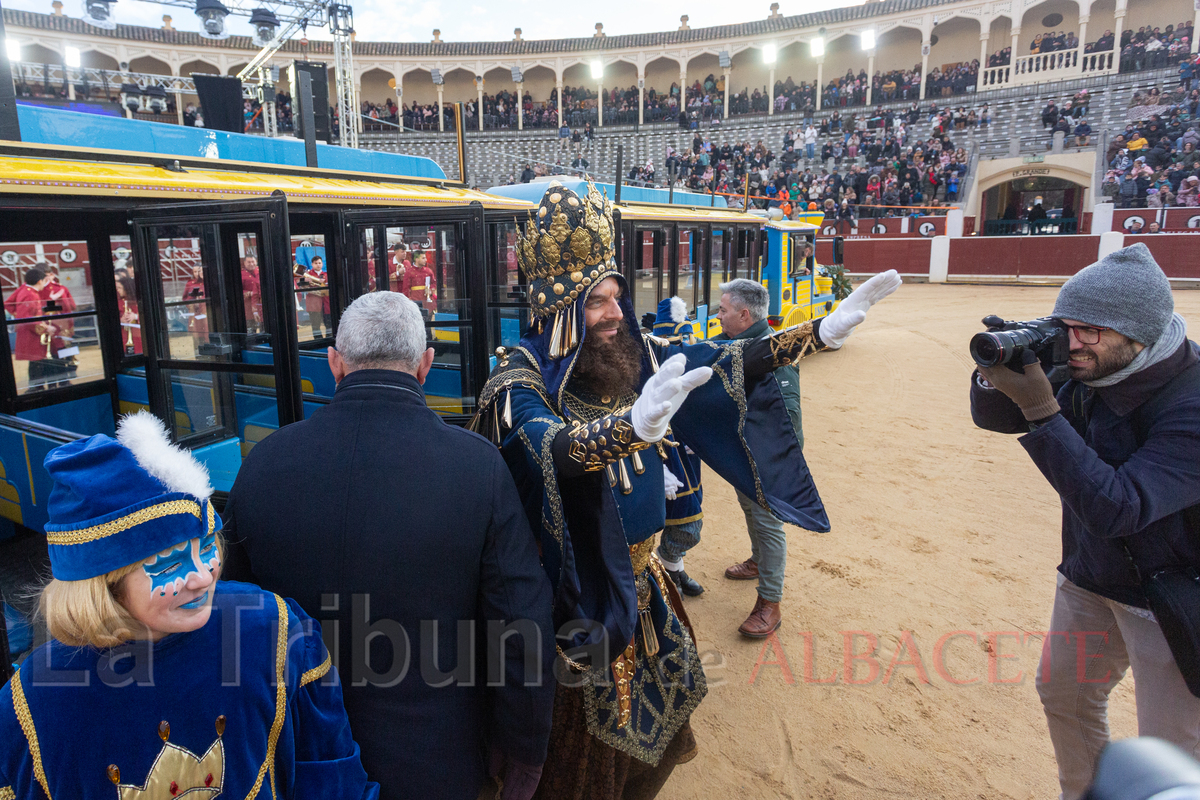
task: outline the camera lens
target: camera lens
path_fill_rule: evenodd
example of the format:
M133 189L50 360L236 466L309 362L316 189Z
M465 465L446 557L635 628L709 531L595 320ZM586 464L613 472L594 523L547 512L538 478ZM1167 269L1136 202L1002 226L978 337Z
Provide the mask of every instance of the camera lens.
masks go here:
M990 367L1006 361L1004 342L995 333L987 332L982 332L974 335L970 342L970 352L973 359L980 366Z

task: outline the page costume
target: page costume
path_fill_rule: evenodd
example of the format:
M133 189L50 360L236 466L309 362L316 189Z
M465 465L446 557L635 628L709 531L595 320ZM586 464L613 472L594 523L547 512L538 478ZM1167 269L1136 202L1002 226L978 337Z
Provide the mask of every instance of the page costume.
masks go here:
M199 629L105 648L69 646L54 640L34 650L0 693L0 799L167 800L171 798L377 798L378 785L367 781L342 703L341 690L317 625L297 605L251 585L213 581L210 619ZM119 443L101 434L52 450L45 463L55 480L46 535L56 580L88 580L133 563L146 570L151 593L183 592L191 564L173 560L182 541L190 558L193 539L200 539L200 556L211 573L220 564L216 536L221 523L211 504L207 475L191 456L172 447L160 422L146 414L141 420L160 439L149 448L124 446L130 425L123 420ZM149 461L165 452L176 467L164 469Z
M473 427L500 445L520 491L554 589L554 616L562 660L578 688L561 687L556 697L555 726L538 796L620 796L637 779L639 796L653 796L673 767L696 753L687 720L708 689L690 628L677 594L653 552L656 534L666 523L663 465L677 445L669 437L653 444L638 439L630 418L638 393L622 397L597 396L572 375L586 331L583 306L594 287L610 276L627 289L613 259L613 224L610 204L592 187L585 198L552 182L518 250L537 320L512 352L505 352L484 389ZM619 300L627 328L643 347L640 388L671 355L682 354L689 368L710 366L714 377L693 390L671 421L674 429L712 469L782 519L817 532L830 526L770 371L821 347L811 322L754 342L703 342L687 346L639 333L628 292ZM648 767L660 767L658 776L646 775Z

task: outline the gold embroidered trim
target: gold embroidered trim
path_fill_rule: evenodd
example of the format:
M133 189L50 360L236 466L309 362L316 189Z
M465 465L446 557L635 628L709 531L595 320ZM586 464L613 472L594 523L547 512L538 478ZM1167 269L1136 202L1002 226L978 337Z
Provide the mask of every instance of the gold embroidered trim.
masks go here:
M86 528L70 531L46 532L47 544L63 546L88 543L121 533L146 522L173 515L190 514L198 519L203 519L201 505L193 500L173 500L145 508L108 522ZM210 510L209 521L209 529L211 533L215 523Z
M10 787L0 787L0 800L15 800L15 794L14 790Z
M45 793L48 800L52 797L48 785L41 756L40 746L31 713L24 693L19 668L10 681L15 712L20 726L28 742L35 778Z
M303 673L300 680L300 686L304 686L317 680L325 676L329 671L331 667L331 656L327 653L325 660L318 666Z
M791 327L769 337L768 341L771 352L773 368L788 365L803 358L817 350L817 345L812 332L813 328L812 322L806 322L799 325Z
M288 633L288 616L286 604L280 596L274 595L278 611L278 626L275 674L277 687L276 692L276 709L275 718L270 731L266 757L259 769L257 777L246 797L251 800L257 796L268 770L273 768L275 752L284 721L286 708L286 690L285 673ZM274 781L272 780L272 797L275 792Z
M634 575L637 576L641 574L650 566L651 558L656 542L656 536L652 535L650 538L629 547L630 557Z

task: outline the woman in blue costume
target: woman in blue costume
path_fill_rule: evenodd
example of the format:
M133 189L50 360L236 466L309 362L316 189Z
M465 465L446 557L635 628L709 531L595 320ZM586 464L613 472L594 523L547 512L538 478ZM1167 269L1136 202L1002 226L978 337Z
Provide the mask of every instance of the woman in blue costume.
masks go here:
M0 799L167 800L171 798L377 798L378 786L366 778L342 703L340 686L315 622L294 604L251 585L218 581L223 549L207 471L189 453L172 445L161 422L145 412L123 419L116 440L102 434L58 447L44 462L54 481L46 530L53 579L43 589L39 605L53 640L34 651L0 693Z
M612 207L593 187L582 197L552 181L520 244L519 255L536 320L513 351L499 353L500 362L484 388L473 427L499 445L518 487L554 591L554 616L560 653L550 747L536 798L587 800L641 800L656 796L675 766L693 758L697 750L688 719L707 691L690 624L675 588L654 552L656 535L665 525L669 449L678 446L669 434L669 426L718 474L783 520L819 532L830 527L771 371L824 347L839 347L872 305L901 284L894 270L869 280L825 320L800 325L757 340L679 344L640 333L625 279L615 265Z

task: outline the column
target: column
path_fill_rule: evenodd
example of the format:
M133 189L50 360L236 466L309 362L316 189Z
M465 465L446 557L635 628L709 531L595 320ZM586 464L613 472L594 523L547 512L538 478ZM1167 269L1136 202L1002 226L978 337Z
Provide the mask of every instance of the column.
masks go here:
M875 49L871 49L869 53L867 74L868 76L868 81L866 89L866 105L868 108L872 105L873 99L873 83L874 75Z
M1191 52L1194 54L1200 51L1198 48L1197 37L1194 35L1196 30L1200 30L1200 5L1197 4L1193 30L1193 35L1191 43Z
M929 51L931 45L929 41L923 41L922 46L922 53L920 83L919 88L919 100L924 101L926 98L928 71Z
M597 128L603 128L603 79L601 78L598 82L597 102L598 120Z
M979 67L977 75L977 92L983 89L984 83L984 74L987 67L987 62L989 46L990 28L990 22L984 21L980 24L986 27L980 38L981 44Z
M769 101L768 112L769 116L774 114L774 94L775 70L774 65L772 65L769 72L768 95Z
M817 83L816 90L815 107L818 112L822 109L823 85L823 56L817 63Z
M1089 15L1082 15L1079 19L1079 29L1078 33L1079 43L1078 51L1081 59L1084 51L1084 47L1086 43L1087 25L1090 18Z
M516 84L517 88L518 121L518 129L519 131L523 130L523 82L521 82Z
M728 119L730 111L729 107L729 103L731 84L731 76L732 70L729 66L724 69L724 79L725 77L724 89L723 118Z
M1016 78L1017 60L1019 53L1018 44L1021 31L1019 27L1011 29L1011 46L1009 79L1005 83L1013 82Z
M443 94L444 88L442 84L439 84L437 88L438 94L438 110L439 132L444 132L444 121Z
M639 69L638 78L638 97L639 101L638 120L639 127L644 125L644 113L645 91L644 89L645 77L643 70Z
M1121 43L1125 13L1125 8L1117 8L1115 13L1114 42L1112 52L1112 72L1118 72L1120 68L1120 61L1122 48Z
M177 112L177 121L180 126L184 126L182 94L178 91L175 91L174 94ZM73 86L72 89L72 100L73 96Z
M477 90L477 122L479 131L484 131L483 116L483 80L481 76L477 76L476 80Z
M557 92L558 120L559 128L565 123L563 113L563 84L561 76L560 74L557 78L557 82L556 86Z

